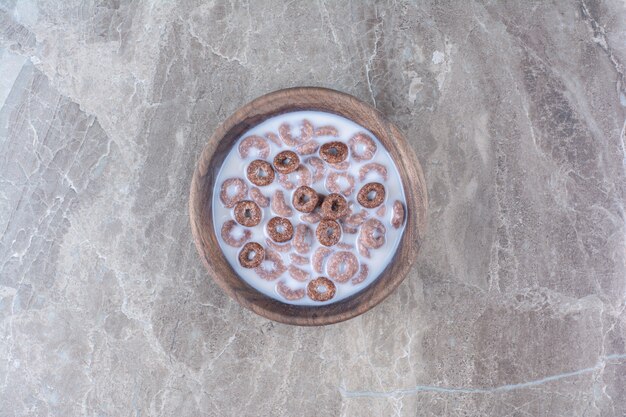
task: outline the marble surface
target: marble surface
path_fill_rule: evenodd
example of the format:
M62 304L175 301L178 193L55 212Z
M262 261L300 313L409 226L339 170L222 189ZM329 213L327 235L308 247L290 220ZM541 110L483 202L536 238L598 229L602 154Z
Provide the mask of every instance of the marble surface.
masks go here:
M625 120L626 7L623 1L451 2L269 2L169 2L0 0L0 416L624 416L626 412L626 185ZM298 328L272 323L239 307L208 278L194 248L187 216L188 189L196 158L216 125L242 104L271 90L298 85L328 86L360 97L384 112L406 132L424 168L430 199L429 229L415 267L400 288L377 308L354 320L323 328Z

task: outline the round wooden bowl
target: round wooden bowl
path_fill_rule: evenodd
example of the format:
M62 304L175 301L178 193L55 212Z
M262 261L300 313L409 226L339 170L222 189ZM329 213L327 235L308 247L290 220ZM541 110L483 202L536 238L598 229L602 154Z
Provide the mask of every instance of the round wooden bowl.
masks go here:
M350 95L324 88L303 87L279 90L258 98L240 108L217 128L205 147L198 161L191 185L189 206L191 226L197 249L210 275L224 291L242 305L269 319L289 324L309 326L326 325L346 320L366 312L387 297L403 280L416 259L426 227L427 196L423 172L413 150L399 129L374 108ZM300 110L314 110L337 114L353 121L371 131L382 143L390 153L399 170L406 196L406 226L395 256L380 276L366 288L350 297L332 304L320 306L300 306L287 304L268 297L256 290L239 277L224 257L214 231L212 208L212 195L216 178L222 163L235 142L249 129L276 115Z

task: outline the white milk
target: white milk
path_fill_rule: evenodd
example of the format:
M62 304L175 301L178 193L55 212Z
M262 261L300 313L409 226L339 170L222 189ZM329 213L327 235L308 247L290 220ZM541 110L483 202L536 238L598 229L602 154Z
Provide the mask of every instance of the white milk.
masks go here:
M366 288L381 274L396 252L406 221L398 230L391 227L392 207L395 200L401 201L406 211L406 200L399 173L388 152L372 133L350 120L334 114L314 111L300 111L280 115L269 119L246 132L235 144L225 159L216 180L213 196L213 217L215 232L225 257L239 276L251 286L268 296L288 304L305 305L320 305L333 303L346 298ZM356 179L354 191L346 200L352 204L354 213L367 210L371 217L377 217L386 227L386 240L384 245L377 249L370 249L371 258L367 259L360 256L356 248L357 234L343 233L340 241L354 246L353 252L361 262L369 266L369 275L361 284L354 285L349 281L343 284L335 282L337 289L334 299L324 302L313 301L305 295L303 299L292 301L286 300L276 292L276 284L282 280L292 289L305 288L307 284L293 280L287 271L274 281L268 281L259 277L254 270L241 267L238 261L238 254L241 249L226 245L221 237L221 227L225 222L234 218L232 209L225 208L221 202L219 196L222 184L227 178L238 177L244 179L250 188L255 187L246 177L246 166L258 157L256 149L252 149L246 159L241 158L238 151L239 142L247 136L256 135L264 137L266 133L271 132L277 135L279 126L287 122L292 128L292 136L297 139L300 135L300 127L304 119L310 121L316 129L328 125L335 127L339 133L339 137L318 137L314 139L321 144L332 141L340 141L348 144L349 139L358 132L365 132L373 139L378 147L373 159L357 163L350 158L350 166L347 171ZM380 207L365 210L356 200L358 191L366 182L380 182L385 186L386 192L385 202L386 212L382 218L374 214ZM289 219L295 228L300 222L300 214L291 204L293 190L285 190L278 184L278 173L273 183L263 187L258 187L266 197L272 197L275 190L282 189L285 194L285 200L293 210L293 215ZM271 212L271 207L261 208L263 215L261 223L249 229L252 233L252 240L267 248L265 226L268 220L276 215ZM386 166L389 178L385 181L374 172L370 172L363 182L358 181L358 170L364 165L371 162L376 162ZM295 150L285 144L280 148L268 140L271 150L267 161L272 162L275 155L284 150ZM310 186L323 195L329 194L322 179ZM319 277L313 270L311 265L295 265L299 268L310 272L312 279ZM287 267L290 263L289 253L279 253ZM321 245L316 238L308 257ZM317 154L301 157L301 162L311 156L320 156ZM327 175L334 170L328 166ZM343 251L335 246L330 248ZM316 224L310 226L315 231Z

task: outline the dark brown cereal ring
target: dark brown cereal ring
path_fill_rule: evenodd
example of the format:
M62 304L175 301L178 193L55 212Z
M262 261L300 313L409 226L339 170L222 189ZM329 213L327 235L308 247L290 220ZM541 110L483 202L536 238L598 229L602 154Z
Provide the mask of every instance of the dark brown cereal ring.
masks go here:
M254 269L258 276L263 279L271 281L281 276L286 270L286 268L279 253L266 248L264 261L258 266Z
M335 193L331 193L325 197L323 202L321 206L321 211L323 219L328 219L335 220L346 215L348 212L348 204L345 198L339 194Z
M307 159L305 163L311 166L313 170L312 179L313 183L317 182L321 180L325 177L326 173L326 166L324 162L318 157L314 156Z
M284 217L291 217L293 213L292 208L285 202L284 194L282 190L276 190L271 200L271 208L274 213L279 216Z
M288 268L288 272L292 278L296 280L301 282L305 282L309 280L310 276L309 272L307 272L291 264Z
M361 233L359 239L366 247L374 249L380 248L385 242L385 237L386 229L382 222L375 218L369 218L363 225L361 229Z
M368 160L372 159L377 149L377 147L373 139L368 135L364 133L358 133L350 139L349 143L352 159L357 162Z
M321 277L311 280L307 286L307 294L312 300L322 302L327 301L331 299L335 296L336 291L336 287L334 283L327 278L323 277Z
M348 155L348 148L346 144L342 142L336 141L332 141L321 145L319 152L321 158L326 162L332 164L337 164L347 159Z
M254 268L260 265L264 259L265 255L265 250L259 243L255 242L247 242L243 247L238 256L239 263L246 268Z
M319 196L315 190L307 186L301 186L296 189L293 194L292 199L292 204L296 210L305 213L309 213L313 211L317 206L319 202Z
M305 119L302 121L301 132L300 142L303 143L310 141L313 136L314 132L314 128L311 122Z
M301 165L295 171L289 174L279 174L279 183L285 188L289 190L295 189L296 187L305 185L310 186L311 184L311 175L309 170L305 166ZM290 176L295 176L295 184L290 178Z
M284 244L279 244L274 242L270 239L266 237L266 243L269 247L278 252L284 253L289 252L292 248L290 241Z
M226 208L231 208L235 206L238 202L246 198L248 191L248 187L245 182L242 178L227 178L223 183L221 187L220 195L220 199ZM235 188L234 192L230 191Z
M279 153L275 156L273 161L274 167L277 172L281 174L287 174L293 172L297 169L300 164L300 160L297 154L292 151L287 150Z
M316 231L316 236L318 240L322 245L327 246L332 246L336 244L341 238L341 228L339 224L334 220L327 219L323 219L317 226Z
M236 204L234 211L235 220L240 224L244 226L249 227L255 226L261 222L262 212L258 205L252 201L248 200L244 200Z
M236 247L240 247L247 241L251 238L252 234L250 230L244 228L241 232L237 233L238 237L234 237L232 232L237 229L243 229L234 220L227 220L223 225L221 229L221 236L225 243L231 246Z
M328 164L335 169L340 171L344 171L347 170L350 165L350 162L348 161L343 161L343 162L335 164Z
M295 289L295 290L291 288L285 283L283 281L279 281L276 286L276 291L283 297L288 300L292 301L297 300L303 298L305 294L305 288Z
M330 278L337 282L344 283L351 279L356 273L359 267L359 263L357 257L352 252L346 251L339 251L330 256L327 268L327 272Z
M253 201L258 205L263 208L268 207L270 203L270 199L263 194L259 188L254 187L250 189L250 196Z
M263 159L268 157L270 150L269 144L267 142L264 138L256 135L252 135L243 139L240 143L238 147L241 158L247 158L249 154L250 149L254 148L258 150L258 157Z
M300 255L294 253L290 253L289 256L292 263L298 265L308 265L310 261L308 257Z
M320 144L313 140L310 140L295 147L296 151L300 156L314 154L317 150Z
M385 189L383 185L379 183L367 183L360 189L357 195L357 201L364 207L369 208L373 208L377 207L383 203L385 199Z
M324 262L325 258L329 256L334 251L330 249L325 247L318 247L314 252L312 256L312 265L315 272L319 274L323 273Z
M359 273L352 279L351 284L356 285L364 281L367 277L369 272L369 267L365 264L361 264L361 266L359 270Z
M265 137L273 143L278 147L282 147L282 143L278 136L275 134L271 132L269 132L265 134Z
M288 123L284 123L279 126L279 136L282 141L287 145L291 147L295 146L299 143L298 142L295 138L292 137L291 132L291 128Z
M315 130L314 135L315 136L331 136L336 137L338 136L338 132L336 128L332 126L323 126Z
M340 193L346 196L351 195L354 190L355 184L355 180L353 176L347 173L341 172L331 172L326 179L325 185L327 189L333 193ZM341 185L339 180L343 179L342 182L345 181L347 185Z
M378 163L372 162L373 163L368 163L361 167L359 171L359 180L364 181L369 172L375 171L382 179L386 181L388 177L387 168L383 165Z
M272 240L276 242L281 243L288 241L292 238L293 234L293 227L291 223L288 219L281 217L272 217L268 222L266 226L266 230L269 236Z
M307 224L301 223L296 226L295 232L293 240L293 246L298 254L306 254L310 251L313 240L313 235L312 230Z
M400 201L396 200L393 205L393 212L391 221L391 225L396 229L400 228L404 222L405 212L403 204Z
M357 239L357 249L360 255L366 258L370 258L371 257L369 249L364 245L363 244L361 239Z
M301 221L307 222L313 224L318 223L322 218L321 214L318 209L313 211L313 212L305 214L300 216Z
M253 161L248 165L246 173L249 180L254 184L258 186L265 186L270 184L274 181L275 175L274 171L271 164L266 161L260 160L258 159Z
M385 205L381 205L376 211L376 215L380 217L383 217L385 215L386 211L386 207Z

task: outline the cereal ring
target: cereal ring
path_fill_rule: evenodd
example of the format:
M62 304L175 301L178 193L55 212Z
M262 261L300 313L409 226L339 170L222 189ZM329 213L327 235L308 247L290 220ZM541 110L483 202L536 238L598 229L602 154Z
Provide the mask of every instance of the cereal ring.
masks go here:
M311 175L309 170L305 166L301 165L293 173L289 174L279 174L279 183L285 188L289 190L295 189L297 186L301 186L305 185L310 186L311 184ZM290 175L296 175L296 183L290 180Z
M282 141L287 145L292 147L297 145L298 141L291 136L291 127L286 123L284 123L279 126L279 136Z
M296 280L301 282L305 282L309 280L310 276L311 275L307 272L293 265L288 266L288 271L291 277Z
M351 250L353 249L353 246L349 244L342 242L338 242L336 246L338 249Z
M365 264L361 264L361 266L358 275L352 279L351 284L356 285L364 281L367 277L369 272L369 267Z
M318 247L314 252L312 256L312 265L315 272L319 274L323 273L324 259L334 251L325 247Z
M332 141L324 144L320 147L319 153L321 158L328 163L337 164L347 159L348 155L348 149L347 145L342 142L336 141Z
M368 216L368 212L364 210L361 211L361 212L353 214L347 217L345 221L348 225L354 226L358 226L362 224Z
M255 135L251 135L243 139L240 143L238 147L241 158L247 158L249 154L250 149L253 148L258 150L258 157L264 159L268 157L270 150L269 145L265 139L259 136Z
M248 191L248 187L242 178L227 178L223 183L221 187L220 195L220 199L223 204L226 208L231 208L235 206L238 202L246 198Z
M270 202L270 199L263 194L259 188L254 187L250 189L250 196L253 201L259 206L264 208L269 206Z
M307 224L301 223L296 228L293 240L293 245L297 253L302 254L306 254L310 251L312 243L313 243L312 230Z
M383 203L385 199L385 189L383 185L379 183L367 183L360 189L357 195L357 201L364 207L369 208L373 208L377 207Z
M341 228L339 224L334 220L326 219L321 220L316 229L316 235L318 240L322 245L327 246L332 246L336 244L341 238Z
M279 216L284 217L291 217L293 213L292 209L288 205L285 200L283 190L276 190L271 200L271 208L274 213Z
M360 255L366 258L370 258L371 257L369 249L363 245L361 239L358 239L357 242L357 249Z
M307 159L305 162L313 168L312 182L314 183L320 181L325 177L326 173L326 166L324 162L318 157L314 156Z
M347 173L339 172L331 172L326 179L325 185L327 189L333 193L340 193L346 196L351 195L354 190L355 184L355 180L353 176Z
M311 122L305 119L302 121L301 132L300 142L303 143L310 141L314 133L314 128Z
M278 252L285 253L290 251L292 247L290 242L285 243L287 244L281 244L283 245L274 242L270 239L266 237L266 244L274 250Z
M239 252L238 259L241 265L245 268L255 268L261 264L265 256L265 250L259 243L255 242L247 242L243 247L241 251Z
M384 165L377 163L371 162L373 163L368 163L361 167L359 171L359 177L360 181L364 181L369 172L374 171L385 181L387 180L388 176L387 169Z
M296 151L299 155L307 155L314 154L317 150L320 144L313 140L310 140L295 147Z
M292 253L290 253L289 256L293 264L302 265L308 265L310 261L308 257L307 257Z
M322 218L321 214L318 210L314 210L313 212L305 214L300 216L300 220L306 222L313 224L318 223Z
M288 219L281 217L272 217L268 222L266 226L266 231L272 240L276 242L281 243L288 241L292 238L293 234L293 227L291 223Z
M345 221L340 220L341 226L342 224L342 229L343 233L352 234L357 234L359 229L356 227L348 225Z
M393 205L393 212L391 221L391 225L396 229L400 228L404 222L405 212L404 208L401 202L397 200L396 200Z
M347 170L350 165L349 161L343 161L343 162L335 164L328 164L335 169L340 171L344 171Z
M311 280L307 286L307 294L312 300L322 302L327 301L333 298L336 292L336 287L334 283L327 278L323 277L320 277L313 280Z
M258 266L254 269L258 276L263 279L270 281L276 279L282 275L286 270L285 266L280 255L280 254L269 249L266 249L264 261Z
M333 279L334 281L342 283L346 282L354 276L358 270L359 264L357 257L352 252L346 251L339 251L330 256L328 263L327 269L329 277Z
M338 136L338 132L336 128L332 126L323 126L315 130L314 135L315 136L331 136L336 137Z
M282 147L282 143L280 139L279 139L277 135L271 132L269 132L265 134L265 137L273 143L278 147Z
M264 186L268 185L274 181L275 176L274 171L271 165L267 161L259 160L258 159L251 162L248 166L246 171L247 177L252 183L258 186Z
M361 234L359 238L363 245L369 248L376 249L381 247L385 242L385 237L386 229L382 222L375 218L369 218L363 225L361 229Z
M358 133L350 139L349 143L352 159L357 162L368 160L372 159L377 149L376 145L372 138L368 135L364 133Z
M292 301L297 300L303 298L305 294L305 290L302 288L296 290L292 289L286 284L282 281L279 281L276 286L276 291L282 296L286 299Z
M261 222L262 212L258 205L252 201L248 200L245 200L240 202L235 206L234 211L235 220L240 224L247 227L251 227L255 226Z
M225 243L231 246L236 247L240 247L247 241L251 238L252 234L250 230L246 229L241 230L242 228L233 220L227 220L223 225L221 229L221 236ZM233 234L236 229L238 233Z
M273 161L274 167L279 174L287 174L292 172L296 170L300 164L300 160L297 154L292 151L285 150L281 152L276 155Z
M348 213L348 204L345 198L339 194L333 193L325 197L323 202L321 206L322 217L325 219L330 219L335 220L340 218Z
M319 196L315 190L307 186L302 186L297 188L293 194L292 199L292 204L296 210L305 213L309 213L313 211L317 206L319 202Z
M385 205L381 205L376 211L376 215L380 217L383 217L385 215L386 211L386 207Z

